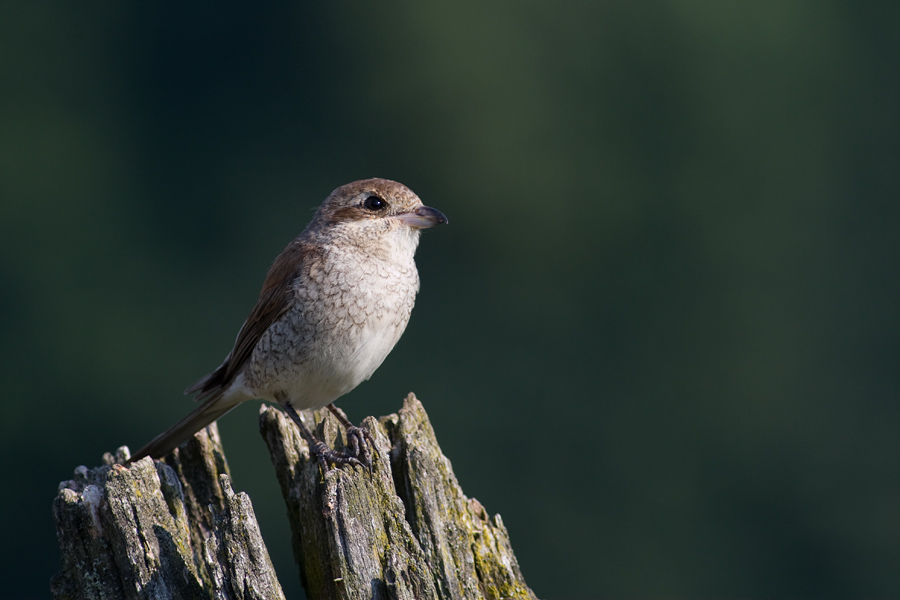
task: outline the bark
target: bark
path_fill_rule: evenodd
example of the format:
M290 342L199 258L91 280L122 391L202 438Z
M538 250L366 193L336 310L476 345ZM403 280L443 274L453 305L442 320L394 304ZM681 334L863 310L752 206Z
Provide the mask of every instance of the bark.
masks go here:
M218 599L227 600L284 599L264 544L248 496L233 492L217 429L213 424L160 462L146 458L125 468L128 452L123 446L115 456L106 453L103 466L91 469L77 467L74 480L62 482L53 506L63 568L50 584L55 599Z
M287 507L293 535L294 553L310 599L378 598L407 599L466 599L535 598L522 576L500 515L490 517L478 501L464 496L448 460L442 453L422 404L410 393L399 412L376 420L370 416L363 423L375 441L372 473L360 467L333 469L323 476L296 429L279 410L264 406L260 413L260 427L269 449ZM304 413L308 425L331 447L342 447L342 428L329 412Z
M372 471L359 467L334 468L323 474L294 425L277 408L262 406L259 422L285 499L300 576L310 599L466 599L535 598L522 577L500 515L490 517L480 503L463 495L448 459L442 453L421 403L411 394L398 414L363 421L374 441ZM50 583L56 600L107 598L240 599L283 598L247 495L232 492L228 468L214 424L159 462L146 458L127 467L128 448L104 456L104 465L93 469L78 467L73 480L62 482L53 506L64 569ZM325 410L301 414L313 431L331 447L342 447L344 430L333 416Z

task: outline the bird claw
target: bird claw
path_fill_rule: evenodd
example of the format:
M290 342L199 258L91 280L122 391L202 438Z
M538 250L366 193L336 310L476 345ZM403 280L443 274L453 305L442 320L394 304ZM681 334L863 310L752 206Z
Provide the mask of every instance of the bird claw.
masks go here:
M372 464L371 455L369 449L369 444L374 445L374 441L368 430L362 427L353 426L346 429L349 450L354 457L371 472Z
M329 405L330 409L344 426L347 433L347 442L343 451L332 450L324 443L315 437L303 422L293 406L290 402L284 402L283 406L288 415L298 428L302 436L306 441L312 454L316 456L319 465L325 474L330 470L330 465L341 466L345 465L365 467L368 471L372 471L371 455L369 451L368 444L374 445L374 440L367 429L352 425L336 407Z
M347 429L347 444L343 451L332 450L321 441L317 441L311 448L312 452L316 457L320 467L325 472L329 471L332 465L339 466L348 465L352 467L359 466L363 467L371 472L372 468L371 455L368 448L368 443L374 443L370 434L366 429L353 426Z
M362 462L355 457L349 455L345 452L336 451L329 448L322 442L317 442L311 449L317 460L319 465L323 472L328 472L332 465L338 466L349 465L353 467L358 466L364 466Z

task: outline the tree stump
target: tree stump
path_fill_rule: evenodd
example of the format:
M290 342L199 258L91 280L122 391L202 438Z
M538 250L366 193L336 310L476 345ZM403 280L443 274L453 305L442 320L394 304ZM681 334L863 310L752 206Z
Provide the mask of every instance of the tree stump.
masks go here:
M215 424L200 432L161 461L145 458L127 467L122 465L128 458L128 447L118 449L116 456L104 455L105 465L92 469L77 467L74 480L62 482L53 508L64 569L50 583L55 600L113 598L178 600L207 598L248 600L284 598L264 544L248 496L232 492L228 470Z
M278 409L264 405L260 412L260 430L267 444L287 508L295 556L309 599L534 599L521 574L502 520L462 493L448 460L441 452L422 404L410 393L399 413L363 421L374 441L372 469L339 467L323 473L293 424ZM54 598L206 598L229 599L283 598L247 495L232 492L228 469L214 424L158 462L146 458L127 467L128 448L104 457L105 465L94 469L79 467L74 480L63 482L53 507L64 568L51 583ZM300 415L329 446L341 448L345 431L327 410Z

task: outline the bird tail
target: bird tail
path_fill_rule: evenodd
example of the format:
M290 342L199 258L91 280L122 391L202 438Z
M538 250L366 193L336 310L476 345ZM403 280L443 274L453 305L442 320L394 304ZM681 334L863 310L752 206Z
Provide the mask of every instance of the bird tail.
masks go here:
M193 435L237 406L241 402L225 402L221 392L206 400L192 412L173 426L156 437L130 458L129 463L134 462L148 456L155 458L160 458L164 456Z

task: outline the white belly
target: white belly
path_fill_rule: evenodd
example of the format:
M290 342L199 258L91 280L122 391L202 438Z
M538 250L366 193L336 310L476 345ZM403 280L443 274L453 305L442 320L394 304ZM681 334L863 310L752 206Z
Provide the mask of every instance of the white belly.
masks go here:
M382 363L393 348L405 328L405 321L400 328L390 323L379 322L366 327L356 336L337 346L329 353L321 353L305 364L296 377L284 382L284 392L297 409L314 409L327 405L352 390L362 382L368 380Z

